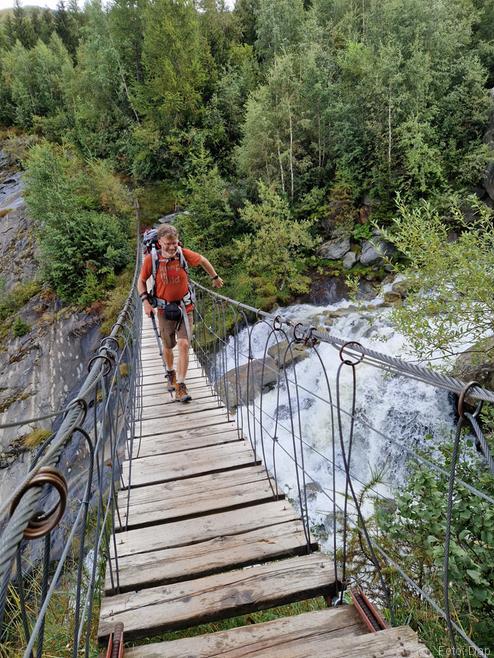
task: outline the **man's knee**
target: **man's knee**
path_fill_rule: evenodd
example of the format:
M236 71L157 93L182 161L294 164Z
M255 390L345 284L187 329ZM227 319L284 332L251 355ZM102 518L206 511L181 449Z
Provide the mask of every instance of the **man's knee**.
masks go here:
M179 349L188 349L189 345L189 343L188 338L178 338L177 341L177 345Z

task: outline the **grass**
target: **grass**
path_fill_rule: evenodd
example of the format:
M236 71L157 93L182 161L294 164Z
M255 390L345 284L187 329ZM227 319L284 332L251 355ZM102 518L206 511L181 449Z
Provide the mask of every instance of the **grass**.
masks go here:
M22 446L26 449L33 449L39 445L53 433L49 429L37 428L28 434L23 436L21 440Z
M129 293L132 282L134 270L134 262L117 277L116 285L109 293L106 299L103 303L102 319L101 332L103 336L108 336L124 305Z

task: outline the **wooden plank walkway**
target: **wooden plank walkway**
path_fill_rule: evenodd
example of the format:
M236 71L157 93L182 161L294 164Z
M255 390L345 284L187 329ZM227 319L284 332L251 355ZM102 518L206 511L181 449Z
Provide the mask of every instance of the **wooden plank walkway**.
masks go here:
M307 547L302 522L290 503L284 498L211 389L197 358L191 353L187 385L193 398L187 405L173 401L168 393L154 335L145 317L142 350L143 375L139 385L141 416L132 450L123 464L122 489L118 495L120 529L111 545L109 559L119 574L119 593L114 592L108 567L97 635L104 642L118 621L124 624L125 639L151 638L156 634L333 593L336 586L331 558L318 552L316 544ZM284 658L316 656L428 656L410 628L399 628L369 634L352 606L344 606L181 640L148 644L125 651L132 658L221 656L235 658L257 655Z

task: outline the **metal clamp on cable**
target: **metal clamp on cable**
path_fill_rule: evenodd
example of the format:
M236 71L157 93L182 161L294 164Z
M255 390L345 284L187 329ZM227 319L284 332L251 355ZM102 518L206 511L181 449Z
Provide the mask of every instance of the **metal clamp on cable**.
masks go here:
M465 385L465 386L459 395L457 408L458 416L462 420L465 416L465 403L468 392L473 388L477 386L482 386L476 381L472 381ZM483 405L482 399L478 404L473 414L472 414L474 418L477 418L480 413L481 409Z
M63 475L57 470L51 467L42 467L32 478L31 480L22 487L12 502L10 510L10 516L12 517L22 498L27 491L34 487L42 487L46 485L51 485L56 489L59 495L59 499L55 506L48 512L35 514L30 520L24 532L24 538L29 540L41 538L48 534L59 522L63 515L66 507L68 493L68 489L66 481Z
M363 347L359 342L355 341L348 341L342 345L339 351L339 355L342 362L346 365L355 366L362 362L365 355L365 351ZM354 357L356 359L353 361L345 355L345 349L350 347L355 345L354 351L360 350L360 354Z
M314 332L316 328L314 326L310 326L305 330L303 340L304 345L312 348L319 344L320 341L314 336Z

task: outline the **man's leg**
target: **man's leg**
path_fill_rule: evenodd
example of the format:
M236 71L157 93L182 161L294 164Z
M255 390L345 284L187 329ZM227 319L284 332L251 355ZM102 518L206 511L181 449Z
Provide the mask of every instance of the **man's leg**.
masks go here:
M174 361L173 350L175 344L175 324L165 320L162 313L158 314L160 334L163 347L163 358L167 373L166 374L167 388L170 393L175 390L176 378L176 374L173 368Z
M177 383L185 383L186 376L188 368L189 360L189 342L187 338L178 338L177 342L178 350L177 378Z
M188 336L184 321L182 322L177 332L178 361L177 368L177 376L176 399L183 402L188 402L191 398L187 390L185 383L189 362L189 349L190 345L189 340L189 335L192 335L192 313L188 314L189 330L189 334Z

